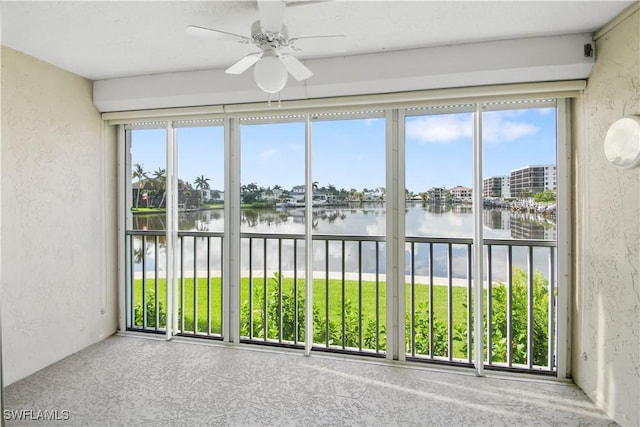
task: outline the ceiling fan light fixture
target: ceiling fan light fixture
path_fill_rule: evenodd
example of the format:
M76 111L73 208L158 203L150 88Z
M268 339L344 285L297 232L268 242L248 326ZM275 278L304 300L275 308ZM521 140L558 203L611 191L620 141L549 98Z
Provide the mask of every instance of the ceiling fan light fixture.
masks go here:
M285 66L277 56L275 53L269 54L265 52L264 56L255 64L253 72L255 81L260 89L267 93L276 93L281 91L287 83L288 76L288 72Z

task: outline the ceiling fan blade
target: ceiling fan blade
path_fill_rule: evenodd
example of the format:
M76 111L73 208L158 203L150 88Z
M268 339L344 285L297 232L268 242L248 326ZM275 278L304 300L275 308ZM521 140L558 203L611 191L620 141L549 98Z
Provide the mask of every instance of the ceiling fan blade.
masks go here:
M292 42L300 40L315 39L322 39L333 38L342 40L347 36L343 35L335 34L337 35L328 35L308 36L304 36L292 38L288 41Z
M243 43L250 43L253 41L250 38L240 35L219 30L211 29L204 27L189 25L186 30L188 34L199 37L209 37L224 38L229 39Z
M292 55L286 54L282 54L280 57L287 70L296 80L301 81L306 79L312 76L313 74L305 65Z
M244 72L257 62L259 61L262 56L262 52L252 53L247 55L231 66L225 70L225 73L230 74L241 74Z
M277 33L281 32L283 24L285 7L286 7L286 3L281 0L258 0L258 4L261 27L266 32Z
M333 50L340 51L344 49L344 45L338 45L334 43L343 41L347 37L344 35L320 35L318 36L305 36L297 37L289 39L289 43L288 47L294 50L301 50L300 44L304 45L308 45L311 43L315 42L317 43L312 45L315 46L321 42L325 42L333 43L332 46ZM335 48L333 47L335 44Z
M285 0L287 7L304 6L316 4L321 3L325 3L333 1L334 0Z

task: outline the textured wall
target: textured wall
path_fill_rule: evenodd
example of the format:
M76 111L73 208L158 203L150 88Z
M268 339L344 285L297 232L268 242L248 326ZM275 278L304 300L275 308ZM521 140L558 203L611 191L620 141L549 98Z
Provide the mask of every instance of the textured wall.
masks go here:
M18 380L113 333L116 328L116 205L115 201L116 157L115 144L102 142L115 140L113 129L104 129L101 117L92 104L92 82L20 53L2 46L2 144L1 148L2 212L1 262L3 363L5 385Z
M576 383L609 415L622 425L640 425L640 280L639 274L640 256L640 168L622 170L608 164L603 149L603 139L610 124L625 115L640 114L640 9L596 41L596 62L584 94L576 103L574 155L575 161L575 249L572 374Z

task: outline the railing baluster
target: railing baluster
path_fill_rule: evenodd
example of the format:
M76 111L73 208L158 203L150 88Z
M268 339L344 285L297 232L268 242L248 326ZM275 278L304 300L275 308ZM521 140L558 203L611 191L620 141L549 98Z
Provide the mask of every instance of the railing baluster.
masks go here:
M492 350L493 340L492 333L493 335L492 322L493 321L492 310L492 245L488 244L487 247L487 356L486 360L488 365L492 365Z
M534 286L533 253L533 247L529 245L527 258L528 266L528 281L527 304L527 361L529 369L531 369L533 365L533 338L534 316L533 309L534 311Z
M193 309L194 321L193 329L195 334L199 333L198 332L198 312L197 308L198 302L198 290L197 267L197 238L193 235L193 259L194 257L193 266L193 282L194 290L193 297L194 305Z
M224 303L223 305L224 297L224 288L223 283L224 273L224 237L220 237L220 273L221 271L220 278L220 304L219 302L220 310L220 336L222 337L225 325L224 320Z
M447 243L448 251L447 255L448 277L448 281L447 304L448 311L447 322L447 327L448 331L447 335L448 339L448 347L447 352L448 360L451 361L453 357L452 345L453 315L453 278L452 255L452 243Z
M376 353L379 353L379 243L377 240L375 243L375 307L375 349Z
M180 235L179 239L180 245L180 267L181 289L181 298L180 305L179 309L181 314L181 319L180 332L186 332L185 319L186 316L185 311L185 288L184 265L184 237Z
M211 244L210 237L208 236L206 237L207 247L207 335L211 335Z
M513 333L512 312L513 304L512 306L513 286L513 255L512 246L509 245L507 255L507 314L506 312L507 320L507 341L506 345L507 363L508 367L512 367L513 363Z
M410 242L410 347L411 355L415 357L415 338L416 332L415 327L415 242ZM402 282L401 286L405 286Z
M466 294L467 309L467 363L473 363L472 355L473 343L472 337L474 336L473 332L472 315L472 310L477 308L473 306L472 291L472 245L467 243L467 296ZM482 286L482 278L478 278L479 286ZM480 328L484 325L478 325L476 327ZM480 359L477 356L476 359Z
M253 340L253 332L254 328L253 323L253 267L252 260L253 256L252 247L253 238L250 237L248 242L249 252L249 303L249 338Z
M128 298L127 302L129 309L129 317L128 321L127 326L131 327L135 327L135 315L134 311L135 303L134 304L135 296L135 285L134 262L133 262L135 258L134 253L134 236L128 236L129 240L129 250L130 262L129 260L130 270L129 274L130 276L128 293L127 291L126 295Z
M549 250L549 278L548 301L548 365L549 371L554 371L555 363L555 320L555 252L552 246Z
M263 321L264 335L263 340L266 341L268 340L268 292L267 269L267 240L266 236L263 240Z
M345 307L346 303L345 298L346 291L345 286L345 250L345 242L346 241L342 240L341 245L341 268L342 272L341 276L341 299L342 307L341 320L342 342L342 348L344 349L346 345L346 320Z
M280 343L282 343L283 333L283 315L282 306L283 302L282 289L282 240L280 237L278 240L278 284L279 306L279 329L278 333L279 333L278 339Z
M434 317L433 310L434 312L433 295L434 297L433 290L434 281L433 268L433 243L429 242L429 290L428 288L429 295L429 355L432 360L434 357L434 344L433 340L434 336L433 332L434 326Z
M358 284L358 288L359 296L358 294L359 304L358 312L359 332L359 350L362 351L362 241L358 241L359 250L358 259L359 264L358 268L359 272Z
M325 251L325 334L326 342L325 344L328 349L330 340L329 337L329 240L326 240Z
M299 308L298 305L298 290L297 265L297 239L293 237L293 264L294 268L293 273L293 281L294 311L294 332L293 336L294 344L298 344L298 324L299 320L298 313Z
M154 299L155 321L155 325L154 330L158 332L159 326L159 322L160 318L159 307L158 284L159 277L158 279L159 274L158 265L158 237L157 234L154 238Z
M142 300L141 302L143 318L142 327L143 329L147 329L147 308L146 285L146 236L143 236L142 239Z

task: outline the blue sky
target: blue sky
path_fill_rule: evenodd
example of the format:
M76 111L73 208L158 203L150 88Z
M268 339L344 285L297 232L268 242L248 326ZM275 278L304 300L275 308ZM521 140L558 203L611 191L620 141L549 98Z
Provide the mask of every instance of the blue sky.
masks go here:
M353 120L319 121L312 123L312 164L313 180L324 186L332 184L338 188L355 189L384 187L385 183L385 130L384 119L357 119ZM452 187L456 185L472 186L472 115L468 113L407 117L406 122L406 187L416 193L436 186ZM483 116L483 177L508 175L511 170L527 165L556 163L556 125L555 108L485 112ZM254 182L263 187L279 184L286 189L304 183L304 122L241 125L241 180L243 184ZM222 127L184 128L178 130L178 177L193 184L196 177L202 175L209 179L212 188L224 189L224 136ZM165 130L137 130L132 133L132 163L141 163L146 171L152 172L165 165Z

